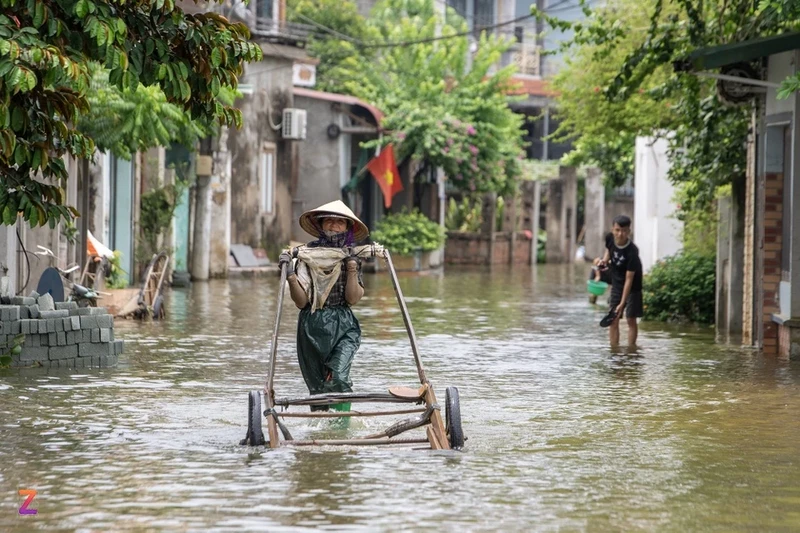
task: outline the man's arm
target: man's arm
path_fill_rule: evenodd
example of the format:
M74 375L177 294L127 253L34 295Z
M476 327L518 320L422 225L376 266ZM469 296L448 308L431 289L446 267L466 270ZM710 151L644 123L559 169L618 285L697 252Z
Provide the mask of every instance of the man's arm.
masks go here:
M627 271L624 285L620 303L617 307L616 312L618 316L622 313L626 304L628 298L630 294L634 278L636 273L633 271Z

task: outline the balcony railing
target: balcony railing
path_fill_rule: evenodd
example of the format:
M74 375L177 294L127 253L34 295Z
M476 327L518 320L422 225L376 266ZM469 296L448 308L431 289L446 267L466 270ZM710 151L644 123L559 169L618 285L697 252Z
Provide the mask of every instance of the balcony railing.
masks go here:
M297 44L305 44L314 30L313 26L300 23L280 21L275 20L271 18L259 17L254 17L247 23L254 37L258 37L285 42L291 42Z

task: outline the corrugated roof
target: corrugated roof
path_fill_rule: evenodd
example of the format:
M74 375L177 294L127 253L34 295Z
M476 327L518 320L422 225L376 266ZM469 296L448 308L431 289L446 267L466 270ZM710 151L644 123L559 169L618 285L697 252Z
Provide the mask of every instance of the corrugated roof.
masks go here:
M359 99L353 96L314 90L301 87L293 87L293 95L300 96L309 98L359 106L369 111L375 120L376 123L379 127L384 114L378 108Z

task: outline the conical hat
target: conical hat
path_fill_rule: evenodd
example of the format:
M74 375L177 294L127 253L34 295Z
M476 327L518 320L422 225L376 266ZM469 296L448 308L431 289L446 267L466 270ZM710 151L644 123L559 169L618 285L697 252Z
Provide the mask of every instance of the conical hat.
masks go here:
M320 229L319 225L315 223L315 219L321 215L327 214L347 218L353 222L354 237L356 241L360 241L364 239L369 235L369 231L365 224L359 220L351 210L340 200L332 201L315 209L309 210L302 214L299 220L300 225L306 232L315 237L320 237Z

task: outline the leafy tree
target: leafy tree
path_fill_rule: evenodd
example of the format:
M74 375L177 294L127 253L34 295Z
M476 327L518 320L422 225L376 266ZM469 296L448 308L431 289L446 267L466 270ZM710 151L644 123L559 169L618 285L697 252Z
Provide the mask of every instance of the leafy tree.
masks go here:
M594 10L584 7L588 19L575 24L548 17L548 22L557 27L574 29L576 37L569 44L577 48L579 61L571 71L563 73L561 84L575 83L576 91L562 93L562 110L569 134L588 139L586 144L606 144L619 132L666 135L670 142L670 155L673 162L669 177L677 184L686 184L684 191L688 195L682 209L704 209L714 197L715 188L744 173L749 113L747 106L732 107L719 102L714 81L700 79L693 74L673 72L672 66L696 49L780 33L797 27L800 4L791 0L764 0L756 4L749 0L655 0L646 7L647 21L640 20L641 4L628 0L611 0L605 7ZM601 100L587 104L579 99L592 99L580 68L591 68L594 61L596 69L603 69L594 91ZM598 112L593 118L587 111L595 105ZM789 90L793 80L784 83L784 93Z
M232 24L216 13L186 14L171 0L138 0L134 2L118 2L114 0L0 0L0 185L0 211L4 224L13 224L19 212L32 226L48 223L53 227L60 218L69 219L78 213L65 205L63 188L67 175L62 155L70 155L85 159L91 158L95 148L91 127L86 133L79 129L79 118L91 110L90 96L94 61L109 69L108 82L120 90L136 91L139 86L160 88L166 101L186 111L193 118L233 125L241 125L241 112L219 101L220 87L236 87L243 63L261 58L261 49L249 40L249 31L242 23ZM32 179L39 172L46 180Z
M332 92L340 92L343 88L329 76L329 72L350 56L358 55L365 61L370 60L374 55L370 50L359 47L357 43L372 41L379 37L367 24L365 18L359 14L356 3L344 0L287 0L287 20L312 26L314 31L307 45L308 53L319 60L317 67L317 89Z
M401 158L412 157L442 168L455 188L467 191L504 193L513 189L521 170L522 146L522 117L510 110L506 94L513 71L513 66L491 71L510 44L494 36L481 36L477 51L472 56L472 64L468 65L468 41L466 36L455 36L467 30L466 22L450 10L444 22L437 14L432 0L384 0L375 6L367 23L370 34L378 35L380 40L355 44L354 49L366 49L375 56L367 61L360 52L347 57L327 73L328 83L375 105L385 113L382 123L384 138L368 145L391 142L397 146ZM417 41L436 38L437 33L450 38L429 42Z

